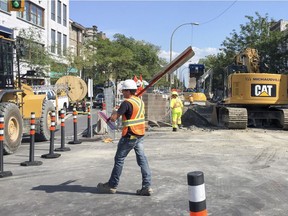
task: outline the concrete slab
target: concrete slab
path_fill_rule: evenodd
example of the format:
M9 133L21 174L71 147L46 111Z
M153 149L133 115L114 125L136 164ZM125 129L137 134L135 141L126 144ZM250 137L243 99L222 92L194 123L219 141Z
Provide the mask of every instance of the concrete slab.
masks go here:
M169 215L174 216L189 215L189 208L187 178L187 173L193 171L202 171L205 177L206 201L209 215L217 216L262 215L273 216L286 215L288 211L288 170L287 165L288 159L287 132L278 130L250 129L241 131L237 130L216 130L193 127L192 130L181 130L173 134L170 128L155 128L149 131L145 138L145 148L152 172L154 194L150 197L135 196L135 191L141 187L141 177L140 170L135 160L135 155L132 151L126 159L117 194L98 194L96 187L99 182L106 182L109 178L113 163L117 140L111 143L102 143L101 136L93 141L83 140L80 145L66 145L72 149L68 152L61 152L61 156L56 159L44 159L39 156L48 152L50 142L37 143L35 151L35 159L43 162L42 166L24 167L19 164L28 159L29 149L29 143L24 143L15 154L4 157L4 170L11 171L13 176L0 179L0 216L45 216L49 215L64 216L76 216L83 215L108 216L112 215L135 216L143 215L148 216ZM55 148L59 146L60 140L59 136L55 142Z

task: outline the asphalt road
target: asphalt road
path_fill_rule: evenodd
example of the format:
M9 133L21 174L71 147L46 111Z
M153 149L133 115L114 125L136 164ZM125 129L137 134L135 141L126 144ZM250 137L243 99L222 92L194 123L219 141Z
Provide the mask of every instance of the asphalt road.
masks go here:
M81 215L106 216L114 215L127 216L156 216L160 215L183 216L189 215L187 173L193 171L203 171L205 179L206 200L208 215L223 216L250 216L254 215L269 216L286 216L288 211L288 175L287 171L288 153L287 131L276 130L250 129L240 131L234 130L206 129L193 127L188 130L184 129L176 133L172 133L171 128L154 128L147 132L145 139L145 149L152 172L154 194L150 197L135 196L135 191L141 187L141 174L136 162L134 151L126 159L117 194L99 194L96 189L98 182L106 182L110 175L117 143L117 138L111 143L103 143L103 139L107 135L95 135L92 140L79 136L83 143L77 145L65 145L70 147L71 151L61 153L60 157L56 159L44 159L39 156L48 152L50 142L37 143L35 149L35 159L43 162L42 166L24 167L18 164L28 159L29 143L25 142L15 154L4 157L4 170L13 172L13 176L0 179L0 216L53 216L77 216ZM60 139L57 134L55 142L55 147L59 146ZM72 119L68 118L66 124L71 126ZM87 118L83 117L78 120L85 122ZM71 139L71 135L67 135L67 142ZM85 129L84 124L78 131ZM73 134L67 129L67 133Z

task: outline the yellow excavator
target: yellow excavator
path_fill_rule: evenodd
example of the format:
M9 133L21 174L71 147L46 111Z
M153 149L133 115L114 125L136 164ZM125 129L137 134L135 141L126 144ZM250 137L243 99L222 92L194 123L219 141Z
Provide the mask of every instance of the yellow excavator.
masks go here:
M288 75L264 72L268 67L260 63L260 58L256 49L246 48L243 52L239 53L235 58L234 64L226 68L224 78L224 99L221 103L217 105L213 111L212 122L216 123L232 129L244 129L248 126L261 127L269 127L273 126L288 129L288 85Z

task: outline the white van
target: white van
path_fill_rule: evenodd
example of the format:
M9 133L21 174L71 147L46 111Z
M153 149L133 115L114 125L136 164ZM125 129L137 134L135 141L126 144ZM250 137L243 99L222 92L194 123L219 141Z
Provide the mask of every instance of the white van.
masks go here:
M56 111L59 113L61 110L62 108L66 113L69 106L69 100L68 96L57 96L57 95L54 90L50 89L44 89L46 90L40 89L42 90L36 90L35 89L34 94L46 94L46 99L51 101L52 102L54 106Z

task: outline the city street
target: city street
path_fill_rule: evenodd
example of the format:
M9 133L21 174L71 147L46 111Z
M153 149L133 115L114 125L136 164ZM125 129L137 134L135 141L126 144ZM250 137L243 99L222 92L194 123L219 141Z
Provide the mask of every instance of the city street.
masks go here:
M153 128L147 132L145 139L145 149L153 176L153 184L154 194L150 197L135 196L135 191L141 187L141 174L136 162L134 152L130 153L126 159L117 194L99 194L96 188L97 184L108 180L113 164L113 159L116 149L117 139L110 143L102 142L106 135L96 135L92 139L79 137L83 142L77 145L66 145L72 151L62 152L58 159L42 159L40 155L48 153L49 142L36 143L35 159L43 162L42 166L27 167L19 166L21 162L28 160L29 142L25 142L15 154L4 157L4 170L13 172L13 176L0 179L1 203L0 209L1 215L10 216L32 216L63 215L76 216L83 215L104 216L115 215L128 216L189 215L189 207L187 177L187 173L193 171L202 171L205 177L206 199L208 214L218 216L260 215L269 216L284 216L288 211L288 186L287 161L288 163L287 131L258 129L234 130L200 128L192 127L175 133L171 133L171 128ZM60 138L57 134L54 147L59 147ZM85 122L88 116L79 116L79 122ZM66 119L67 125L71 126L72 118ZM70 134L65 141L69 142L72 138ZM84 126L79 126L79 133L83 130Z
M288 1L94 1L66 0L50 1L0 0L0 204L0 216L204 216L242 216L288 216L288 143L287 139L288 123ZM129 153L122 170L117 168L133 142L144 133L144 126L146 130L144 137L145 156L137 151L142 145ZM114 188L103 187L115 194L101 194L101 184L109 180L115 162L112 178L122 171L120 182L109 182ZM147 163L140 159L147 156L152 175L153 196L140 196L135 194L150 195L150 181L144 177L150 176ZM124 136L129 135L129 143L117 146L122 134L122 125ZM65 130L59 116L59 111L65 111ZM191 171L199 174L200 178L190 180ZM50 141L32 143L33 139ZM3 156L3 152L12 154Z

